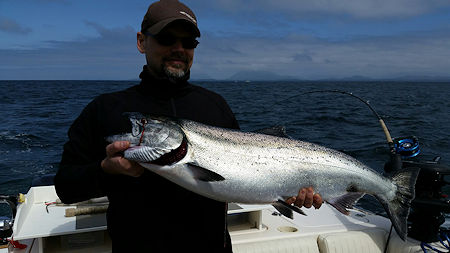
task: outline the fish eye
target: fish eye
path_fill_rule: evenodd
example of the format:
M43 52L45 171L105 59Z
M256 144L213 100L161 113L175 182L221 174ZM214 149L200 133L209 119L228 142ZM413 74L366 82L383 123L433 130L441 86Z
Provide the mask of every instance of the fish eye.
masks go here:
M142 126L138 124L136 124L136 126L132 128L132 135L134 136L138 136L142 131Z
M135 120L132 127L132 134L133 136L137 136L141 134L143 130L144 127L143 126L139 120Z

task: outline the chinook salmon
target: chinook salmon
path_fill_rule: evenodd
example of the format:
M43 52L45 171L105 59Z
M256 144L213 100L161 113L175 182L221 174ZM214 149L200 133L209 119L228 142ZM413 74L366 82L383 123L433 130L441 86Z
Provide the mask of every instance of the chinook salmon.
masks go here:
M344 214L366 193L375 196L383 206L392 222L395 229L402 239L406 239L407 229L407 218L411 201L414 197L414 187L418 174L418 169L399 171L387 177L381 175L352 157L332 149L310 143L272 135L219 128L188 120L146 116L136 113L128 113L132 126L132 133L108 137L107 142L128 141L132 144L124 153L125 158L137 162L144 167L193 192L219 201L255 204L271 203L283 215L293 218L292 210L303 214L301 209L283 202L289 197L296 196L300 188L312 186L323 199Z

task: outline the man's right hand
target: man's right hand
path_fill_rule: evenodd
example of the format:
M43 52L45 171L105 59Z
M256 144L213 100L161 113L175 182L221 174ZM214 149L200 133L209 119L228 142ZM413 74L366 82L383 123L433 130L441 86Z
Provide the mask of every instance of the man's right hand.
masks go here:
M129 161L122 156L122 152L128 148L130 144L128 141L116 141L106 146L106 158L101 162L101 166L103 170L107 173L112 174L121 174L130 176L134 177L138 177L142 175L145 169L137 163L133 161Z

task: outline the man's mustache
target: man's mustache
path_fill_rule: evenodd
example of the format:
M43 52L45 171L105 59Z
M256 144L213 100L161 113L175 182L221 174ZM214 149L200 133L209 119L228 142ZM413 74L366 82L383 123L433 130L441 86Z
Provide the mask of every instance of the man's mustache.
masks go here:
M186 55L179 53L174 53L168 56L163 58L164 61L173 61L171 60L181 61L185 63L186 65L189 61L189 59Z

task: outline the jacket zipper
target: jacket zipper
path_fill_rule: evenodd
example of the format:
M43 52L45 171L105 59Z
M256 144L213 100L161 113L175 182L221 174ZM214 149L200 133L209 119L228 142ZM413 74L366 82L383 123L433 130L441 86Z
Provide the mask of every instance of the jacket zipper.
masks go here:
M172 113L174 117L177 117L177 115L175 103L174 98L171 98L170 101L171 101Z

